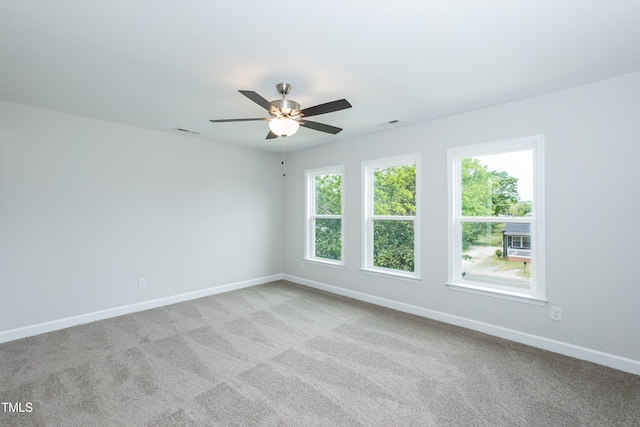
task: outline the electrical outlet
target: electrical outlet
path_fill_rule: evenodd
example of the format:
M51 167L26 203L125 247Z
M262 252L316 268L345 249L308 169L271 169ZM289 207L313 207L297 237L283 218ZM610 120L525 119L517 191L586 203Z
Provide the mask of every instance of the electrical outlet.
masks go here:
M551 314L550 316L551 320L558 321L562 321L562 308L558 307L551 307Z
M300 268L304 269L305 267L305 262L306 261L302 260L300 262Z
M145 278L140 278L138 281L138 285L139 289L143 289L147 287L147 279Z

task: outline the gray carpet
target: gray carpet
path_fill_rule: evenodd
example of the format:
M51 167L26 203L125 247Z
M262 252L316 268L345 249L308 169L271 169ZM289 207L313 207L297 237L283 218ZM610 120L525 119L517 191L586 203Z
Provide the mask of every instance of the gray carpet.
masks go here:
M640 426L640 377L448 325L280 281L44 334L0 345L0 402L31 403L32 412L14 413L0 410L0 426L432 426Z

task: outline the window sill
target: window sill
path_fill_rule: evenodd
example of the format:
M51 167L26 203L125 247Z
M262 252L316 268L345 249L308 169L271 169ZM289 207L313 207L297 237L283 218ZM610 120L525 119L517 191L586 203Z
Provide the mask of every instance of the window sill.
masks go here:
M546 305L547 300L529 295L529 294L497 289L491 288L465 283L449 283L445 283L450 289L458 291L470 293L492 297L530 304L542 306Z
M389 278L390 277L396 279L407 281L415 283L421 283L421 278L413 275L401 273L402 272L396 272L392 270L388 270L367 268L359 268L363 273L368 274L380 276Z
M346 268L345 267L344 263L341 262L328 260L312 258L304 258L301 260L305 263L307 263L325 266L342 269Z

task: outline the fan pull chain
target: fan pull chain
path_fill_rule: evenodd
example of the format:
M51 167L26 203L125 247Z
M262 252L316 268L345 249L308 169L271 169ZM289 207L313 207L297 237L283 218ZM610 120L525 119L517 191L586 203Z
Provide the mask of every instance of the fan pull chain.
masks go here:
M281 161L283 169L283 177L287 176L286 175L285 160L285 148L284 146L285 136L282 136L282 159Z

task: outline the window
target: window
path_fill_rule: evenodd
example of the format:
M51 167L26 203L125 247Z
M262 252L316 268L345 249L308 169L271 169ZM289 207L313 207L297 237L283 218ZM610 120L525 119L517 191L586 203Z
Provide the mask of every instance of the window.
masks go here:
M413 279L420 279L419 256L419 238L420 234L419 219L419 155L367 162L363 162L363 210L364 214L363 225L363 252L362 269L366 271L393 275Z
M307 201L307 215L305 260L318 261L338 265L344 265L343 248L343 214L344 210L343 167L339 166L330 168L306 171Z
M507 241L510 247L517 248L531 248L531 246L530 237L526 236L511 236L513 237L508 237Z
M450 244L448 284L450 288L540 304L545 304L544 261L543 136L530 137L485 144L449 149L449 240Z

